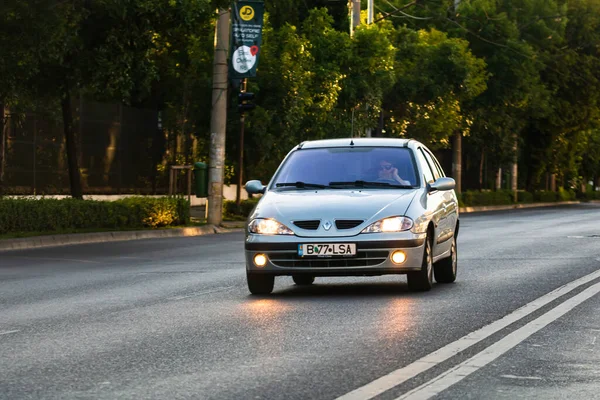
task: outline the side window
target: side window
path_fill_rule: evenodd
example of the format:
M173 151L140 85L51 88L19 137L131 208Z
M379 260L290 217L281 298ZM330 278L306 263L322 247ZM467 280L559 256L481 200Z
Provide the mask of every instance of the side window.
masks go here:
M423 169L424 178L427 183L431 183L435 181L434 176L432 172L432 170L428 163L426 159L425 154L421 148L420 147L417 153L417 158L419 161L422 171Z
M440 174L436 167L431 155L426 151L424 151L425 158L427 162L430 167L432 172L433 172L434 180L436 180L440 178Z
M439 176L441 177L445 177L445 175L442 168L441 168L440 164L433 154L428 151L427 150L427 154L430 156L434 163L435 167L436 168L437 168Z

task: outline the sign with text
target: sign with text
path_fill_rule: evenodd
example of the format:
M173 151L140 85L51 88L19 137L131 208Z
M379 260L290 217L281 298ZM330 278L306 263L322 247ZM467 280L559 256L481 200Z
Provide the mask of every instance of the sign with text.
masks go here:
M235 2L232 6L232 38L230 72L231 79L241 79L256 76L256 70L261 49L264 8L264 3L261 1L255 1L248 0Z

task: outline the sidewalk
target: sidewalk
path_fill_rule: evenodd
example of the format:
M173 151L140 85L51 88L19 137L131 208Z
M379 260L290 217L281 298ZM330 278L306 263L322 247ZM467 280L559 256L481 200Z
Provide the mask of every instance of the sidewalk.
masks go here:
M49 247L84 244L124 241L146 239L188 237L193 237L214 234L219 234L243 231L243 223L224 221L221 227L216 227L212 225L169 229L126 231L68 234L36 236L27 238L7 239L0 240L0 251L20 250Z
M243 232L245 221L224 221L220 228L210 225L172 229L89 233L38 236L29 238L9 239L0 240L0 251L19 250L47 247L82 244L161 238L190 237L237 232ZM460 213L471 213L531 208L536 208L580 204L579 200L564 202L519 204L497 206L463 207L459 208ZM204 207L193 207L191 215L194 221L204 221ZM592 201L591 203L600 203L600 201Z

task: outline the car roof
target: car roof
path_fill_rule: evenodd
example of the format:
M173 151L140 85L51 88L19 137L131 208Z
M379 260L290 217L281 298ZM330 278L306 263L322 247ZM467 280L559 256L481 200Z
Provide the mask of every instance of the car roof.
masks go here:
M408 147L409 142L414 141L413 139L387 138L342 138L338 139L330 139L310 141L306 141L300 144L297 148L306 149L320 148L341 147L361 146L364 147Z

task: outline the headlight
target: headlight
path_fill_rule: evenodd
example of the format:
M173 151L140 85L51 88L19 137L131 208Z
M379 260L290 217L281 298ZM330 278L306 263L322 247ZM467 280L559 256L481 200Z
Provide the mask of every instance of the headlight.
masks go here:
M271 219L255 219L249 224L248 228L250 233L258 234L273 235L292 235L294 234L289 228L275 220Z
M397 232L409 230L413 227L413 222L411 218L405 217L390 217L377 221L366 228L360 233L372 233L393 232Z

